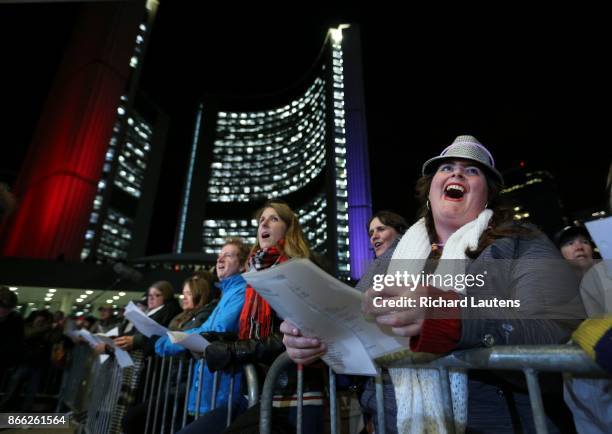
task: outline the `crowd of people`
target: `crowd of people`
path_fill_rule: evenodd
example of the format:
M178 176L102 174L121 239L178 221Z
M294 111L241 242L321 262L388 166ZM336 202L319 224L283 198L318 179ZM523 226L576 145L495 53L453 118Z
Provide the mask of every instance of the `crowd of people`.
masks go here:
M355 288L362 293L363 313L398 336L407 338L410 351L442 355L458 350L506 345L567 344L573 337L582 346L586 317L609 314L612 309L612 272L604 262L596 264L596 247L585 228L574 226L563 229L552 241L534 226L514 220L499 202L503 179L490 152L472 136L460 136L439 155L425 161L415 190L421 205L417 222L411 224L392 211L379 211L371 217L367 229L375 258ZM155 282L148 290L144 310L151 319L173 330L200 334L210 341L190 380L187 410L194 418L179 433L246 433L259 431L259 406L248 407L242 391L240 366L251 362L258 368L262 385L267 368L284 350L296 364L276 386L273 402L275 432L296 432L296 380L298 369L304 371L302 433L324 433L326 368L321 359L329 348L318 336L306 336L288 319L283 320L241 275L246 271L262 271L293 258L307 258L325 268L310 250L297 216L286 203L272 200L257 212L257 243L250 248L240 239L228 239L218 255L214 276L199 272L184 282L182 309L169 282ZM510 372L452 370L450 379L454 421L444 420L441 378L437 370L392 366L382 371L386 433L446 433L450 422L458 433L499 433L536 432L525 381ZM558 374L541 377L547 431L591 433L612 431L612 381L565 378ZM0 326L3 333L24 347L2 340L3 368L18 365L1 405L10 405L25 378L35 384L38 368L53 343L62 339L62 328L47 311L36 312L24 323L15 311L16 296L6 288L0 289ZM177 356L187 351L166 336L144 336L128 320L114 317L111 306L102 306L99 320L81 325L98 334L118 327L115 346L130 352L139 368L147 355ZM374 296L392 300L418 295L456 301L464 297L521 299L520 316L498 318L486 311L455 306L438 308L422 307L401 308L373 303ZM392 286L373 290L373 277L397 271L482 275L493 262L497 264L483 286L463 288L423 286L412 288ZM357 393L363 414L363 432L374 432L380 420L373 378L345 377L338 381ZM161 418L162 409L147 412L151 402L134 402L143 378L122 399L123 432L143 432L148 414ZM607 349L599 348L597 362L612 373L610 342ZM220 372L215 409L211 405L209 393L199 394L213 389L213 372ZM109 345L101 344L92 349L96 354L113 353ZM231 407L232 422L226 428L227 410ZM22 409L30 408L32 402L25 400ZM540 265L554 260L555 267Z
M0 412L18 411L29 412L33 410L34 399L44 378L51 374L54 361L61 364L61 354L53 353L53 348L63 340L63 319L60 313L55 315L46 310L34 311L24 320L14 309L17 303L17 296L6 287L0 287L0 371L4 385L4 393L0 400ZM11 367L16 367L9 377L8 372ZM21 388L25 389L22 400L20 396ZM52 360L52 354L57 357Z

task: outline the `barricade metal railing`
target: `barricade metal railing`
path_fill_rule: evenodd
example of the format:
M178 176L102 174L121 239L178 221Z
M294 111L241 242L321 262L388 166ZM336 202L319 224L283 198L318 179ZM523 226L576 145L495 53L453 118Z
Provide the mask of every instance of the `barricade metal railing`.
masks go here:
M113 359L102 362L98 356L93 363L91 372L87 414L87 419L85 425L85 431L88 433L107 433L110 431L112 420L119 397L120 388L122 381L122 371Z
M77 413L83 411L87 408L87 394L90 378L90 374L95 357L89 346L85 345L76 345L71 349L68 363L64 370L57 403L56 412L60 412L66 406L70 411Z
M186 426L191 415L196 420L200 415L200 406L203 393L210 393L211 410L218 407L217 397L220 373L215 373L212 390L197 394L195 413L190 415L188 409L189 396L196 368L199 374L198 390L202 391L204 364L193 358L185 355L170 357L149 356L144 359L133 353L135 366L122 370L113 358L103 360L93 352L89 346L81 345L74 348L71 360L65 371L58 399L57 409L67 408L75 414L79 413L87 416L78 428L78 432L84 431L92 434L119 433L121 420L130 407L140 404L146 406L145 434L170 434ZM241 367L243 374L247 402L249 407L255 405L259 399L258 375L254 366L249 364ZM233 415L234 387L235 370L232 370L228 400L226 425L230 424ZM126 390L130 389L131 384L133 396L126 397Z
M204 363L196 364L196 359L181 356L177 357L148 357L146 364L145 382L142 402L146 404L145 434L152 433L173 434L176 429L181 429L188 424L188 403L194 377L197 368L198 380L196 390L203 391L204 369ZM256 404L259 398L259 387L254 365L244 365L243 370L249 408ZM210 410L218 409L217 399L219 390L220 371L213 373L213 386L211 390L196 394L194 419L201 417L200 410L204 393L210 393ZM226 426L230 424L233 414L235 376L236 372L232 367L228 394ZM162 414L159 422L158 414Z
M480 370L501 370L522 371L526 378L527 386L536 432L540 434L547 434L548 431L538 376L539 372L560 372L583 376L606 378L610 376L604 371L577 346L569 345L556 345L538 346L523 345L519 346L507 346L457 351L446 356L434 359L425 363L410 363L405 360L396 362L385 367L421 368L438 370L442 381L443 410L448 432L455 433L449 373L449 369ZM260 434L270 434L272 425L272 400L274 387L280 375L294 364L285 352L277 358L268 371L262 390L260 416ZM382 367L378 367L378 374L375 378L375 390L377 406L377 434L384 434L385 430ZM329 373L330 388L329 404L330 412L330 433L335 434L340 428L337 412L337 403L335 381L335 375L330 368ZM298 364L298 414L302 413L300 395L303 385L303 377L299 375L300 369ZM301 434L301 421L298 416L296 432Z

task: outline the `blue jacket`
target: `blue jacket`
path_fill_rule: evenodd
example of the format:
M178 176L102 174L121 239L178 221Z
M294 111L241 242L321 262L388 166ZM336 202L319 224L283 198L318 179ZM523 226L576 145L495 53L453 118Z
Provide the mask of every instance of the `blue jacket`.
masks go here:
M219 303L204 323L196 328L184 331L188 334L211 331L218 332L238 332L239 317L245 300L246 282L241 275L237 274L220 281L217 285L222 295ZM203 371L203 393L200 403L200 414L211 411L211 392L213 388L213 375L206 367ZM219 380L216 403L217 408L227 405L231 374L227 372L219 372ZM156 353L161 356L175 355L185 351L184 347L170 342L168 336L164 336L157 340L155 347ZM191 414L195 413L200 367L203 360L199 360L196 364L193 374L192 386L189 395L188 410ZM240 395L241 371L235 374L233 401L237 401Z

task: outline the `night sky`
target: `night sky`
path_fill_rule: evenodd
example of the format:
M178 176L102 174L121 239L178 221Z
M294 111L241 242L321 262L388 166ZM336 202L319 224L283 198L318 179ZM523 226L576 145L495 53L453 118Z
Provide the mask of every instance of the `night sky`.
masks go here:
M598 206L604 202L604 185L612 153L609 134L603 134L604 116L609 115L606 57L610 54L603 42L610 38L594 18L567 9L561 16L543 15L530 11L483 17L462 18L412 10L402 11L382 7L378 10L332 7L315 7L310 3L296 3L300 8L248 9L233 4L220 8L210 2L162 1L143 70L141 86L145 93L170 115L170 129L154 216L149 253L171 251L198 100L204 95L266 95L295 84L316 59L328 27L344 22L359 23L362 35L365 95L374 209L393 209L412 219L416 208L412 191L423 161L439 153L458 134L473 134L491 150L502 172L525 161L528 168L548 170L555 176L567 213ZM0 180L14 182L75 19L78 4L0 5L0 42L3 66L1 76L3 114L1 124L3 157L0 161Z

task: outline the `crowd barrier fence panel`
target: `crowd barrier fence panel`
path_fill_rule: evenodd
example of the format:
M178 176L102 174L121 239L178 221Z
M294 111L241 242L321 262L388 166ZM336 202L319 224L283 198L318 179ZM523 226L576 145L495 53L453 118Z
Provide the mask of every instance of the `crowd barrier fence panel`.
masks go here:
M67 405L74 412L84 411L88 415L81 428L88 434L101 434L120 432L119 424L116 414L122 392L123 381L130 378L126 370L137 369L138 372L130 372L137 382L145 382L138 387L142 392L135 403L146 403L145 433L172 433L186 426L188 419L188 398L196 365L193 358L184 356L166 357L149 356L133 368L121 369L112 356L102 363L99 356L94 354L90 347L84 345L75 348L72 361L66 371L59 396L58 409L61 403ZM255 405L259 398L259 388L256 371L254 365L245 365L242 367L247 388L247 398L249 407ZM236 370L232 368L231 392L228 401L228 413L226 424L230 424L232 416L233 380ZM216 407L219 377L218 371L214 376L214 386L210 396L212 407ZM198 390L202 390L203 370L203 362L198 367L200 373ZM199 406L202 394L197 395L196 419L199 415Z
M93 434L108 433L115 406L118 400L122 377L121 370L111 357L102 363L97 356L92 366L87 413L87 420L85 426L85 432Z
M87 407L87 393L91 379L90 374L96 357L89 346L85 345L76 345L71 351L68 365L64 370L56 408L56 412L60 412L64 404L71 411L77 413L84 411Z
M515 345L457 351L446 356L434 359L426 363L413 363L411 359L400 360L384 366L377 366L377 374L375 378L375 391L377 407L377 434L385 434L385 420L382 369L388 367L417 368L438 370L442 383L443 407L447 431L452 434L455 430L449 374L449 369L480 370L507 370L522 371L525 376L535 427L537 434L547 434L548 431L538 376L539 372L561 372L575 375L602 378L610 378L609 374L604 371L583 351L575 345ZM280 375L294 364L287 354L283 353L272 364L267 374L262 390L260 416L260 434L270 434L272 425L272 401L274 387ZM330 433L335 434L341 429L337 409L336 376L330 368L329 383ZM297 387L298 401L296 430L297 434L301 434L302 422L301 418L303 403L303 368L298 364L298 382Z
M181 356L175 357L155 357L148 358L146 365L148 369L143 378L150 379L150 384L145 384L141 402L146 404L147 409L146 413L145 434L166 434L166 430L171 434L177 430L185 427L188 420L188 403L194 375L197 368L198 372L198 381L197 390L202 392L204 367L204 362L196 366L193 358ZM248 407L257 404L259 397L259 388L256 371L254 365L243 365L243 369L247 392ZM209 392L205 391L196 395L195 419L200 417L200 407L204 393L210 393L210 400L212 409L217 408L217 395L219 391L220 375L218 371L213 374L213 387ZM232 412L233 390L235 382L236 368L232 366L231 371L230 388L227 405L226 427L232 421ZM158 410L161 410L161 422L158 427ZM182 398L183 404L182 411L179 411L179 402ZM169 401L173 401L172 408L169 412ZM184 393L180 390L184 387Z

